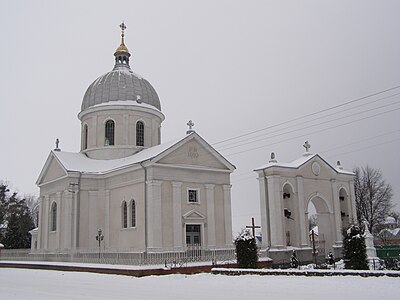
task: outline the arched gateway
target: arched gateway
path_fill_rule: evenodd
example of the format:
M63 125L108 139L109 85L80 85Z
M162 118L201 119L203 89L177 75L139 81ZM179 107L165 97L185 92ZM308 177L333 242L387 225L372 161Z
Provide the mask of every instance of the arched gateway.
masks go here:
M277 263L288 260L293 250L296 250L298 257L304 260L312 260L313 240L320 256L324 256L330 251L334 251L336 257L341 256L342 238L342 228L356 220L354 185L354 173L342 169L339 161L336 167L332 166L320 156L309 152L310 146L307 141L304 146L306 150L302 157L290 163L283 163L276 160L274 152L271 155L271 159L267 165L255 169L258 175L260 194L262 248L269 251L269 255ZM313 219L317 223L310 226L309 217L315 215ZM312 240L311 236L311 230L315 232Z

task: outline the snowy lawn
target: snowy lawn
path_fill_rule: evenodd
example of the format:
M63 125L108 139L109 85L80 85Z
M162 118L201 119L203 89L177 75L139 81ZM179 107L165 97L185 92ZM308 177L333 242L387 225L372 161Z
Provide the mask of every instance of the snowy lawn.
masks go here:
M337 300L342 299L400 299L400 279L388 277L363 278L358 276L318 277L288 276L259 276L255 275L233 276L214 275L208 274L155 276L139 278L117 275L111 275L71 272L21 269L0 268L0 299L4 300L9 299L102 299L146 299L150 300L157 299L251 299L321 299L326 300L333 299Z

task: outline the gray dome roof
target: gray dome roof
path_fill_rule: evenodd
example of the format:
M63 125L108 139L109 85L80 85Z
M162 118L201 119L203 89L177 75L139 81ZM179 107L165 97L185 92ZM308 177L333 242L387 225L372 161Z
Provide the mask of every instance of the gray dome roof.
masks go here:
M97 78L88 88L83 99L81 109L82 111L88 108L96 105L113 101L122 101L131 100L136 101L139 97L142 102L153 106L160 110L161 109L159 98L155 90L150 83L139 75L134 73L129 67L129 65L119 66L121 65L116 65L113 70Z

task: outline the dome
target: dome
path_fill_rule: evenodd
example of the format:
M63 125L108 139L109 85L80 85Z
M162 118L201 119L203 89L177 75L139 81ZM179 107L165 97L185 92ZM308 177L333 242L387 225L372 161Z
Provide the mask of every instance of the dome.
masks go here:
M123 22L120 26L122 30L121 39L121 44L114 53L115 59L115 65L113 70L97 78L88 88L85 94L82 102L81 111L91 107L97 105L114 101L125 101L130 100L136 101L150 105L161 111L161 105L157 94L154 88L148 81L132 71L129 63L129 59L131 55L124 43L124 31L126 27Z
M158 95L153 87L148 81L132 71L128 65L123 67L117 66L111 71L97 78L88 88L83 99L81 109L82 111L88 108L96 105L114 101L122 101L131 100L136 101L140 99L141 102L153 106L161 111L161 107Z

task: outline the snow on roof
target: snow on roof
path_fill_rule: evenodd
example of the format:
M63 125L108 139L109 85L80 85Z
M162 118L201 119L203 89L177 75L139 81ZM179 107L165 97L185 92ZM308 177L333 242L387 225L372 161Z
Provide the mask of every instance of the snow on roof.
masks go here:
M151 159L162 153L187 137L187 136L176 140L164 143L141 151L133 155L118 159L105 160L91 159L82 153L78 153L58 151L52 151L52 152L67 171L73 171L87 173L95 173L100 174L110 172Z
M152 105L143 102L139 102L136 100L111 100L108 102L106 102L98 104L91 106L91 108L95 108L99 107L117 105L132 106L143 107L147 108L161 112L160 110Z
M287 163L276 161L269 162L269 163L263 166L259 167L253 170L256 171L274 167L291 168L296 169L300 167L315 157L318 157L334 169L337 173L344 174L354 175L354 173L353 172L344 170L338 167L334 167L323 159L322 157L317 154L313 154L308 152L305 152L302 157L299 158L291 162Z

